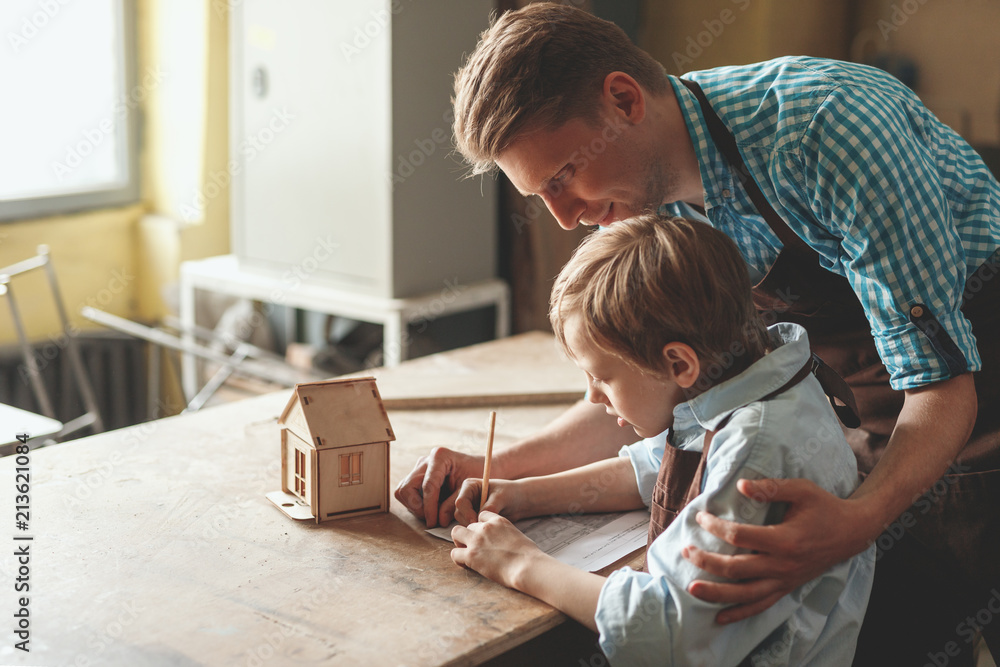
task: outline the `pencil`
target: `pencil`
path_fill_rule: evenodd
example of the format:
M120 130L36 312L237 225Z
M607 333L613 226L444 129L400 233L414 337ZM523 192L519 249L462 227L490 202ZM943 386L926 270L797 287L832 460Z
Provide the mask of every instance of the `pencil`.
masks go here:
M490 472L496 416L496 411L491 411L486 456L484 464L483 481L483 485L480 506L481 511L488 496Z

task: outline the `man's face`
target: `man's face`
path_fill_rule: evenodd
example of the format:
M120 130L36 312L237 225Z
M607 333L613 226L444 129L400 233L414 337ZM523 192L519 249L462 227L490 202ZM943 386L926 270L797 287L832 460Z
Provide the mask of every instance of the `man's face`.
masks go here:
M607 115L595 124L574 118L555 130L533 132L522 136L495 161L523 196L540 196L561 227L568 230L576 228L579 224L604 226L657 208L670 198L670 175L648 147L642 145L635 127L614 116Z

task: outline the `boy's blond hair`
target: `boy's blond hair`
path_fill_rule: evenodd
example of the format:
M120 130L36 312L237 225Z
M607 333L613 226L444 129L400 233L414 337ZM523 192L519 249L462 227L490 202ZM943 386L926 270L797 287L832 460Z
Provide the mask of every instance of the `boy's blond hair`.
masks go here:
M634 44L618 26L579 9L551 3L533 3L519 10L504 13L481 35L480 42L455 77L454 118L453 128L457 147L476 175L494 170L496 160L517 138L530 131L555 129L572 119L579 118L594 124L598 122L598 103L606 76L613 71L622 71L630 75L648 91L659 94L670 89L662 64Z
M587 339L643 371L659 376L665 369L662 347L674 341L692 346L702 365L699 390L737 374L766 353L769 335L753 304L747 267L734 242L723 233L704 223L649 214L616 223L585 238L557 277L551 294L549 317L560 344L568 352L564 324L569 317L580 316L581 331Z

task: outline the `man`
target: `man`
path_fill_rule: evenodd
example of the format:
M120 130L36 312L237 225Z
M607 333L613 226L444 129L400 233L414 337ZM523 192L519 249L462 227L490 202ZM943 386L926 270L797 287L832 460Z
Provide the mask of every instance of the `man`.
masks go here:
M998 638L1000 622L990 625L980 611L1000 596L1000 471L1000 278L1000 187L970 146L931 115L912 92L879 70L834 61L798 58L672 77L612 25L573 8L538 3L500 17L456 76L455 131L458 148L479 174L498 166L522 194L540 196L562 227L609 224L652 208L705 220L733 237L758 280L754 299L766 316L804 324L817 353L850 383L860 410L861 427L847 432L865 481L851 497L842 501L803 480L742 481L740 492L790 504L784 520L777 526L742 526L702 513L698 520L707 531L754 554L724 556L688 548L686 559L735 583L694 582L690 592L708 601L732 603L717 619L724 624L758 613L820 572L876 543L881 557L855 665L968 664L975 632ZM512 478L551 473L611 456L630 439L597 408L580 403L542 432L493 458L494 476ZM481 476L482 459L438 448L396 489L397 498L431 525L452 520L453 500L446 497L467 477Z

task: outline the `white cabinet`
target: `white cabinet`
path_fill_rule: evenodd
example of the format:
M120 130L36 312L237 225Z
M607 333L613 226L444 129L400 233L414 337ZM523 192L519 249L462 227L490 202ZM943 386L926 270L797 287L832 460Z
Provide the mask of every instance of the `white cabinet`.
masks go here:
M290 283L315 282L374 297L395 298L438 292L449 283L467 284L496 277L496 188L493 179L463 179L466 169L452 151L450 101L454 74L487 25L493 2L480 0L245 0L232 4L230 32L232 246L242 269L261 270Z

